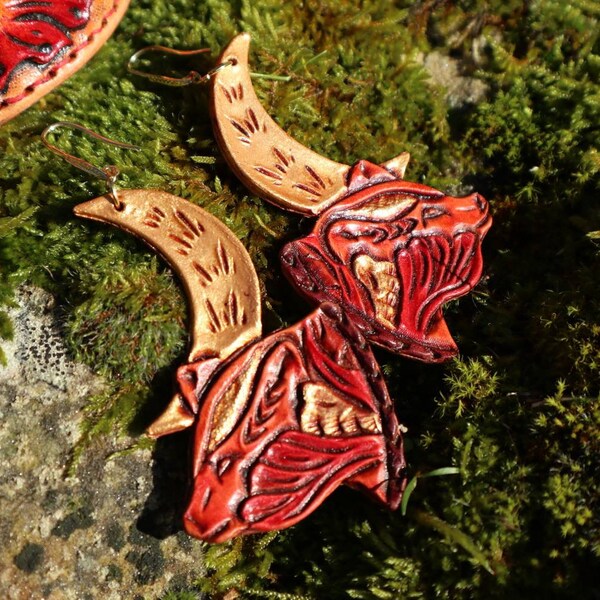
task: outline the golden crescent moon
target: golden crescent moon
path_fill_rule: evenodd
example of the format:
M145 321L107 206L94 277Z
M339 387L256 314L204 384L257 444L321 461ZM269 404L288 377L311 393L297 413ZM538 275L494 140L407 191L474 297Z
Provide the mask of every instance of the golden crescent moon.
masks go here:
M246 186L258 195L281 207L310 215L317 215L347 192L347 177L350 167L330 160L305 147L285 133L266 112L255 94L249 73L248 58L250 39L249 34L240 34L233 39L223 52L217 64L231 63L212 76L211 110L216 138L229 165Z
M77 216L112 224L142 239L165 258L181 279L189 301L190 313L191 346L189 357L190 362L206 357L225 358L247 343L260 337L262 328L259 283L253 264L243 245L223 223L199 207L181 198L162 191L149 190L119 190L119 199L122 203L122 209L117 210L108 196L103 196L78 205L73 209Z

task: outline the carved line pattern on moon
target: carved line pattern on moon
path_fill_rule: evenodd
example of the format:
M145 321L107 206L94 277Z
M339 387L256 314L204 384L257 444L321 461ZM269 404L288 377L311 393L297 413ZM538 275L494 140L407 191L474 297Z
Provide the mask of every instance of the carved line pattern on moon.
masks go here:
M275 159L272 166L269 159L269 165L254 165L252 169L269 179L272 185L281 186L284 182L284 175L289 176L288 172L290 165L298 162L292 153L287 158L280 148L273 146L272 150ZM245 111L245 117L241 119L229 118L230 123L239 134L237 139L243 144L247 146L251 145L256 134L267 134L269 130L265 122L260 124L254 110L249 106ZM316 203L327 189L326 185L322 177L316 172L315 167L305 164L304 169L305 182L291 184L293 188L307 193L305 200L312 204ZM238 84L237 90L234 86L228 90L224 86L220 86L222 92L226 97L230 104L241 101L244 97L242 84ZM334 183L331 178L325 176L330 186ZM259 137L255 145L259 145L261 141Z
M106 197L100 197L75 207L76 215L113 224L141 238L165 257L182 280L190 304L192 341L190 351L190 361L206 356L217 356L223 359L245 344L261 336L261 312L259 287L255 269L244 247L223 223L199 207L179 197L156 190L120 190L119 196L124 205L123 210L116 210Z
M212 333L223 332L227 327L244 325L248 322L246 313L235 290L231 288L225 298L218 298L222 302L222 306L206 297L204 303L208 319L208 328ZM213 248L213 260L209 262L210 257L208 251L204 265L196 258L190 258L190 263L197 275L197 281L202 288L208 288L212 284L236 274L235 260L225 249L220 239L217 239L216 244ZM182 229L174 234L171 230L167 235L175 244L176 252L187 258L194 249L194 244L199 241L205 232L205 228L199 219L194 223L192 218L181 209L174 209L173 214ZM160 207L152 206L148 211L144 224L153 228L160 227L166 215Z
M211 102L212 117L216 136L227 162L245 185L258 195L282 207L306 214L317 215L347 192L346 177L350 168L321 156L292 139L274 122L261 105L253 89L248 68L248 55L250 36L242 34L233 39L220 58L220 62L231 61L235 63L219 71L213 79Z

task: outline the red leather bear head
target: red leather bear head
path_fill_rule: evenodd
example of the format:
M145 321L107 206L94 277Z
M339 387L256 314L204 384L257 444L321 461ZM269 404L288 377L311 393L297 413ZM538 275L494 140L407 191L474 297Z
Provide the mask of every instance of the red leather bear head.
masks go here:
M350 172L347 196L321 213L310 235L285 245L281 256L284 271L297 290L314 302L332 301L340 304L369 341L400 354L432 362L444 360L458 352L441 312L443 304L467 293L477 284L482 272L481 242L491 224L487 202L478 193L460 198L447 196L433 188L399 179L382 167L361 160Z

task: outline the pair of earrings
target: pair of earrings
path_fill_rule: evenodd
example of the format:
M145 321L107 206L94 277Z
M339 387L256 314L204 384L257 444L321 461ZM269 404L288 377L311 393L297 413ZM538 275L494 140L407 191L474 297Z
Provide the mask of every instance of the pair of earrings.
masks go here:
M482 273L481 242L491 223L486 201L477 194L455 199L429 187L402 180L409 156L405 153L379 166L363 160L350 167L323 158L287 136L264 111L253 90L248 67L249 36L241 34L224 51L215 68L204 76L189 75L185 82L211 81L211 115L217 140L230 167L252 191L283 208L319 217L311 234L284 246L281 255L282 268L296 289L320 306L300 323L262 338L258 278L247 252L229 229L202 209L182 199L157 190L116 190L116 168L99 169L52 146L45 140L53 125L42 134L47 145L79 167L106 180L109 193L75 207L76 215L113 224L141 238L163 255L181 278L190 303L192 338L188 363L177 370L179 392L148 432L156 437L195 425L193 452L193 489L183 523L190 535L218 543L239 535L290 527L311 513L341 483L361 490L394 510L399 505L406 482L402 429L369 344L377 344L399 354L431 362L447 359L457 351L441 313L442 304L471 290Z

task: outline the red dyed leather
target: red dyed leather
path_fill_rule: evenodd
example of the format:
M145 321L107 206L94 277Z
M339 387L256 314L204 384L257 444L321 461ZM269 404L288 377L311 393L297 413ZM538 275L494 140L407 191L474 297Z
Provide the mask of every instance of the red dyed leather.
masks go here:
M401 430L384 382L371 350L360 334L335 305L324 305L298 324L251 344L216 369L207 381L206 374L215 368L212 362L207 370L204 360L182 367L179 372L182 393L190 410L199 405L195 434L193 464L193 490L184 520L186 530L192 535L211 542L221 542L242 534L288 528L312 512L342 483L359 489L390 508L398 507L405 484ZM197 372L199 376L197 387L192 386Z
M459 199L420 184L403 181L377 165L362 161L353 167L348 185L350 193L321 214L310 234L285 246L281 254L282 268L298 292L317 303L331 301L339 304L368 340L399 354L429 362L446 360L457 353L457 348L449 332L442 313L442 305L471 291L481 277L483 266L481 243L491 224L487 202L477 193Z
M26 61L31 61L39 65L45 65L52 61L61 50L72 45L71 32L80 29L86 25L90 17L91 0L65 0L40 3L29 0L9 0L0 5L0 90L3 90L17 67Z
M111 34L125 13L129 0L0 0L0 124L8 121L56 87L85 64L102 46Z

